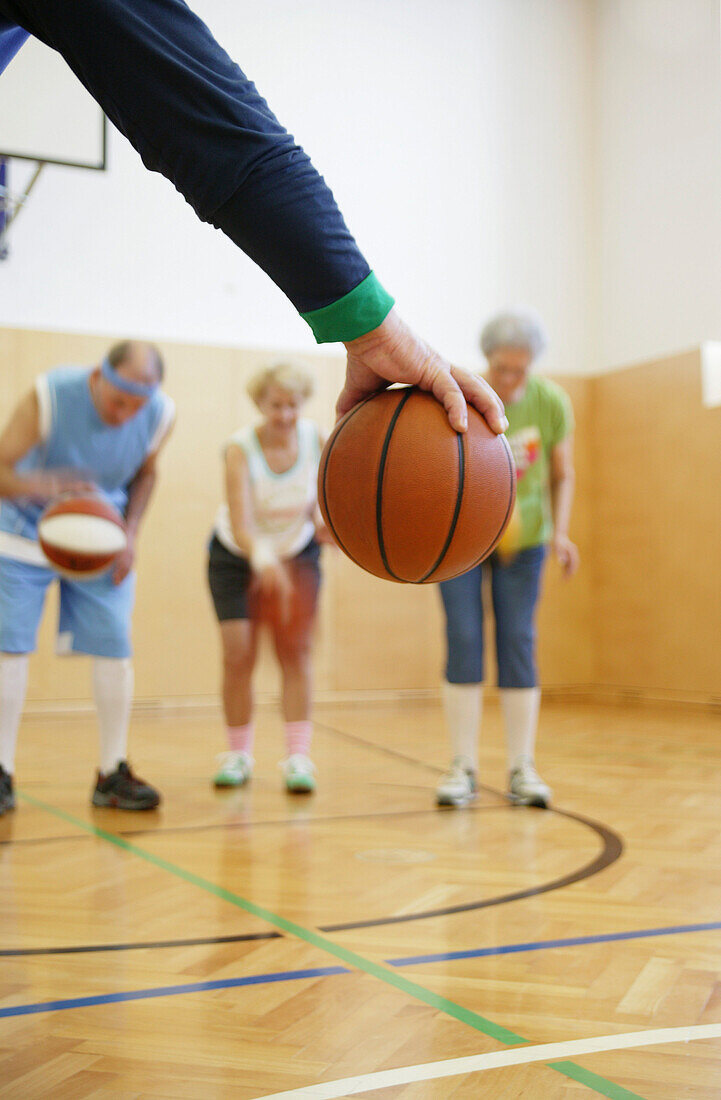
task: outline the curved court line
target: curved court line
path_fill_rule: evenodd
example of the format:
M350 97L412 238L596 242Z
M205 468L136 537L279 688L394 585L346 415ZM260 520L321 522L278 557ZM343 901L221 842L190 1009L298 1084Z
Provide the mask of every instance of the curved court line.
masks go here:
M592 877L616 861L623 852L623 843L620 837L604 825L574 814L554 809L556 814L578 821L593 830L601 839L603 847L599 855L575 871L547 883L487 899L409 914L319 926L323 931L332 932L396 924L478 910L532 897L557 890Z
M488 1053L361 1075L272 1094L265 1094L255 1100L337 1100L337 1098L379 1089L516 1065L541 1061L548 1062L550 1068L557 1069L565 1064L549 1060L570 1055L581 1056L595 1053L721 1037L721 1023L713 1024L659 1029L534 1045L529 1047ZM603 1095L621 1098L637 1096L616 1085L614 1090Z
M328 924L318 925L321 932L334 932L404 923L488 908L552 892L591 877L615 862L623 852L623 842L615 832L600 823L573 813L556 809L549 811L579 822L594 831L601 839L603 847L599 855L575 871L543 884L487 899L415 913ZM84 947L72 948L48 948L26 953L47 954L69 953L96 950L113 950L149 947L183 946L217 941L211 939L207 941L201 940L134 944L103 948ZM120 836L130 836L148 832L152 835L162 835L171 830L139 831L116 834ZM264 934L232 937L229 942L236 938L263 938ZM0 950L0 957L9 954L21 954L26 952ZM308 824L314 824L330 819L309 819ZM462 812L478 812L479 808L470 808ZM498 795L492 788L484 787L484 789ZM280 933L269 933L267 939ZM337 820L346 820L342 815Z
M488 908L552 892L594 876L619 859L623 851L623 840L609 827L578 814L551 807L546 811L578 822L594 831L600 838L603 846L600 854L577 870L547 883L487 899L416 913L321 925L317 926L323 932L334 932L404 923ZM130 950L144 948L157 948L249 939L276 938L280 932L243 935L218 941L213 939L186 940L103 946L86 946L29 950L0 950L0 956L28 954L66 954L108 950ZM438 774L440 769L381 746L377 746L321 723L315 723L328 731L341 736L431 770ZM309 818L304 824L322 824L328 821L339 821L382 816L414 816L439 813L437 809L427 811L402 811L398 814L336 815L330 818ZM228 822L218 825L182 827L164 830L131 830L114 834L123 837L139 835L160 835L190 829L228 828ZM463 812L476 812L504 808L506 801L501 792L482 784L480 788L505 800L496 807L468 807ZM295 819L282 819L278 821L258 823L231 823L230 827L251 827L295 823ZM52 839L81 839L86 832L72 836L47 838ZM40 842L29 837L24 843ZM11 840L0 843L23 843Z
M487 908L552 892L594 876L617 861L623 853L624 845L621 837L607 826L578 814L551 807L544 811L578 822L596 833L603 845L599 855L577 870L541 885L479 901L408 914L331 924L319 926L325 933L403 923ZM321 722L315 721L315 726L337 736L432 771L440 775L441 769L395 750L380 746ZM481 789L507 800L502 793L491 787L481 784ZM514 807L516 811L526 807ZM440 812L460 812L454 810Z

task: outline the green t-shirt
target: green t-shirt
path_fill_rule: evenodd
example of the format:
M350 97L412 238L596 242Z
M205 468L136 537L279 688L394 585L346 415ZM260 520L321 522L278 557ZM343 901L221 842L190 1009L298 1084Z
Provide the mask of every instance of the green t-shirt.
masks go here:
M524 394L516 403L506 405L505 410L509 425L506 436L511 447L517 468L517 499L513 514L498 549L502 554L509 555L526 548L550 542L553 531L550 485L550 459L552 448L561 442L573 431L574 421L570 399L563 389L547 378L531 375L528 380Z

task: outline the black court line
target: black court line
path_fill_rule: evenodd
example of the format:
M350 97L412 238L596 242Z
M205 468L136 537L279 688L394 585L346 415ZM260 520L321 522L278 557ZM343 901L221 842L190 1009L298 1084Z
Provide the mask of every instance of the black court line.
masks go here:
M280 932L268 932L211 937L129 943L56 947L33 949L0 949L0 957L18 957L48 955L60 955L152 949L193 946L202 946L218 944L285 938Z
M404 923L488 908L556 891L594 876L620 858L624 848L621 837L605 825L578 814L551 807L547 810L531 810L535 812L553 813L589 828L601 840L602 850L598 856L580 868L549 882L522 890L473 902L410 914L323 925L318 926L321 932L334 932ZM83 945L74 947L0 950L0 957L83 953L221 944L285 937L276 932L216 937L145 942L131 944ZM316 721L315 726L335 735L440 775L442 769L388 747L376 745L357 736ZM405 811L302 819L304 824L322 824L327 822L377 818L438 815L439 809L435 808L428 811ZM253 828L264 825L287 825L298 824L297 818L253 823L234 823L186 827L193 830L235 827ZM505 795L493 788L480 784L481 789L503 800L497 804L464 808L464 813L510 808L521 811L525 807L509 807ZM129 830L120 835L130 836L146 833L162 834L187 830L183 827L166 830ZM47 839L78 839L85 834ZM25 843L37 843L43 840L26 840ZM23 841L3 841L2 843L23 843ZM459 812L451 809L440 812Z
M580 815L550 807L538 812L551 813L580 823L595 833L602 843L602 850L598 856L577 870L541 885L479 901L410 914L322 926L322 932L333 932L407 922L492 907L558 890L591 877L616 862L623 853L624 847L621 837L605 825ZM362 738L319 722L314 722L316 727L356 743L440 774L442 769L385 746L379 746ZM480 789L495 795L502 793L481 783ZM526 807L513 807L519 811ZM450 809L454 813L459 811Z
M255 821L232 821L205 823L183 826L170 826L166 828L126 830L116 830L115 835L130 838L143 835L160 836L171 834L220 830L241 829L253 830L265 827L307 825L314 825L347 821L422 816L436 817L439 812L445 812L442 808L434 807L429 809L400 811L383 811L355 814L283 818ZM0 846L32 845L60 841L93 840L92 835L84 833L76 833L53 836L20 838L0 840ZM467 812L478 812L505 809L507 806L505 798L503 802L467 807ZM490 788L485 789L497 793Z
M623 853L623 843L620 837L605 826L590 819L563 811L555 810L557 814L578 822L590 828L602 841L603 849L597 857L577 870L549 882L522 890L473 902L397 916L356 921L320 926L323 932L333 932L403 923L483 909L533 897L558 890L591 877L615 862Z
M591 829L601 839L603 846L601 853L593 860L567 875L533 887L472 902L407 914L322 925L318 925L321 932L334 932L405 923L494 907L556 891L591 877L615 862L623 853L623 843L620 837L607 827L586 817L562 810L553 810L556 814L579 823ZM280 933L257 933L230 936L106 945L83 945L76 947L0 950L0 957L80 953L203 945L281 938ZM474 812L474 808L468 808L463 812ZM321 821L334 819L315 819Z

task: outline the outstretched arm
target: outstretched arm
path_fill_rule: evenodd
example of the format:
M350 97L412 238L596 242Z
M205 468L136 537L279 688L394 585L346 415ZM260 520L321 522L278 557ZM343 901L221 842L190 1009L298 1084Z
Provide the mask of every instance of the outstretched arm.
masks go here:
M215 40L207 27L182 0L88 0L70 4L65 0L2 0L1 10L61 54L91 94L138 151L147 167L168 177L202 219L221 229L272 278L309 324L319 342L344 342L348 349L348 379L339 404L341 410L382 386L402 380L431 391L443 404L455 429L464 430L466 400L472 401L497 433L505 429L500 402L485 384L451 365L411 332L396 315L389 317L394 301L377 280L348 229L331 192L303 150L279 122L253 84Z

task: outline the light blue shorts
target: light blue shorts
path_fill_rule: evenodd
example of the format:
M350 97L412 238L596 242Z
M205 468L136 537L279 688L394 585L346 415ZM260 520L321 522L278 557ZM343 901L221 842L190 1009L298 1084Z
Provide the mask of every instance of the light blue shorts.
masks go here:
M73 582L59 576L53 570L0 556L0 653L27 653L35 651L37 634L48 586L58 580L60 592L60 608L57 635L57 653L62 654L82 654L114 658L131 657L130 624L135 595L135 573L130 573L118 586L112 583L110 572L85 582Z

